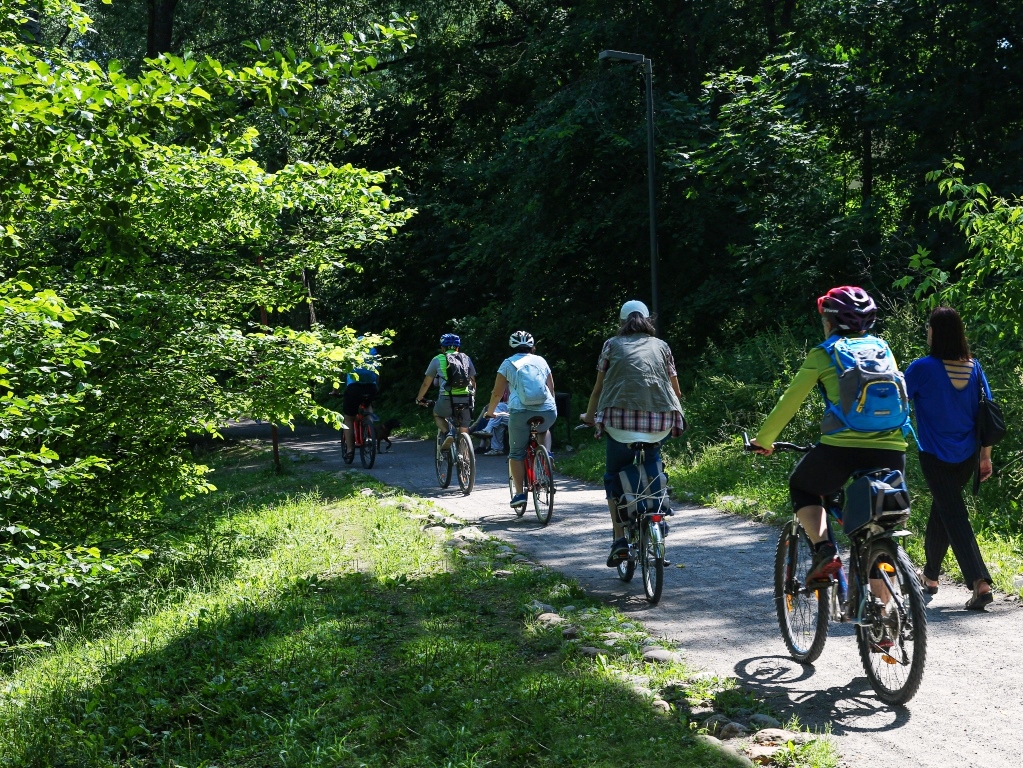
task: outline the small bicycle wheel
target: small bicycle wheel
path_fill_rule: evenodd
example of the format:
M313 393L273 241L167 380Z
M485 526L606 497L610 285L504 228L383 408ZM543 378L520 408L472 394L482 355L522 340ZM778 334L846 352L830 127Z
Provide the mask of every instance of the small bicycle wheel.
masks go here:
M872 687L882 701L891 704L903 704L914 696L921 683L926 657L927 623L922 591L911 562L905 552L892 539L876 541L870 548L866 561L868 577L865 586L868 592L862 624L857 626L857 639L862 663Z
M446 438L447 434L438 434L436 441L436 454L435 458L436 466L436 473L441 488L446 488L450 485L452 470L451 454L450 449L442 450L441 446Z
M476 469L474 449L469 435L465 433L459 433L456 442L456 461L458 482L463 495L469 495L474 487Z
M371 418L364 418L362 428L362 444L359 448L361 461L364 468L368 469L372 468L375 462L376 454L375 429L374 424Z
M660 598L663 586L663 544L651 528L657 524L649 521L641 524L640 535L640 552L641 570L644 588L648 602L652 605L656 605Z
M546 526L550 521L553 512L555 488L553 474L553 468L550 455L545 447L539 446L534 457L533 470L535 478L532 487L533 504L536 515L541 525Z
M811 663L818 658L823 650L827 637L828 627L827 588L807 590L805 578L812 566L813 550L810 541L802 527L791 521L784 526L778 542L775 564L775 598L778 620L783 640L793 658L803 663Z

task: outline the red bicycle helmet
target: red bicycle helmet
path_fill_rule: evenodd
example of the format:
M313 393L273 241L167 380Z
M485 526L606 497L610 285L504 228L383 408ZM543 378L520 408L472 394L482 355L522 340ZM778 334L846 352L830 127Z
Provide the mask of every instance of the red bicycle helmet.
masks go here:
M869 330L875 322L877 309L875 302L865 290L854 286L841 286L833 288L817 300L818 312L829 318L838 329L849 332L861 332Z

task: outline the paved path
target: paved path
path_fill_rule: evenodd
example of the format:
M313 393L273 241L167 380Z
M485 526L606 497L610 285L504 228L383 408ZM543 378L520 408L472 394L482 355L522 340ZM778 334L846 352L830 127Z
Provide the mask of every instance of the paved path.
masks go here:
M477 485L470 497L436 486L431 443L396 439L392 453L381 454L371 474L380 480L432 499L453 513L510 542L544 564L573 576L589 591L643 622L651 632L679 645L689 664L710 673L735 676L786 715L794 713L808 726L831 725L846 763L854 768L873 768L884 764L928 768L1013 768L1023 763L1023 670L1023 609L999 599L985 614L962 611L968 593L964 587L945 583L929 605L929 656L922 686L909 706L890 709L875 698L861 667L851 626L834 626L824 653L813 667L803 667L788 658L778 632L773 605L772 566L778 530L711 509L689 507L673 518L668 550L675 564L667 570L662 601L653 609L646 604L638 578L624 585L604 563L610 542L610 522L601 488L561 476L552 523L544 530L530 511L519 520L508 507L507 466L503 457L478 457ZM317 456L325 469L342 468L339 435L331 430L300 428L298 434L281 432L284 445ZM238 436L267 438L268 427L248 424L230 430Z

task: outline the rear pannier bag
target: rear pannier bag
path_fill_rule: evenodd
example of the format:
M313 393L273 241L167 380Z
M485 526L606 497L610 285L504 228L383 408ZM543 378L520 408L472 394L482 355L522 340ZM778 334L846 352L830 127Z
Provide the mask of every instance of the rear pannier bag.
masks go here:
M620 510L627 512L629 518L648 513L670 514L668 480L661 461L655 460L640 464L629 465L618 473L623 491L619 504Z
M896 470L878 470L859 477L845 489L845 503L842 514L843 529L848 535L873 522L887 528L903 523L909 518L910 510L909 496L902 473Z

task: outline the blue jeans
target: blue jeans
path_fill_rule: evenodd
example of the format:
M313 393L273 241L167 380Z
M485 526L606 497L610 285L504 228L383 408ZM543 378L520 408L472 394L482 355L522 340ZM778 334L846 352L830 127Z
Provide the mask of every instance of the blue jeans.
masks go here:
M618 474L624 468L634 463L635 459L635 451L626 444L619 442L605 433L606 449L604 482L607 499L617 499L624 493ZM650 463L656 463L660 461L660 446L652 451L648 449L645 455L645 466Z

